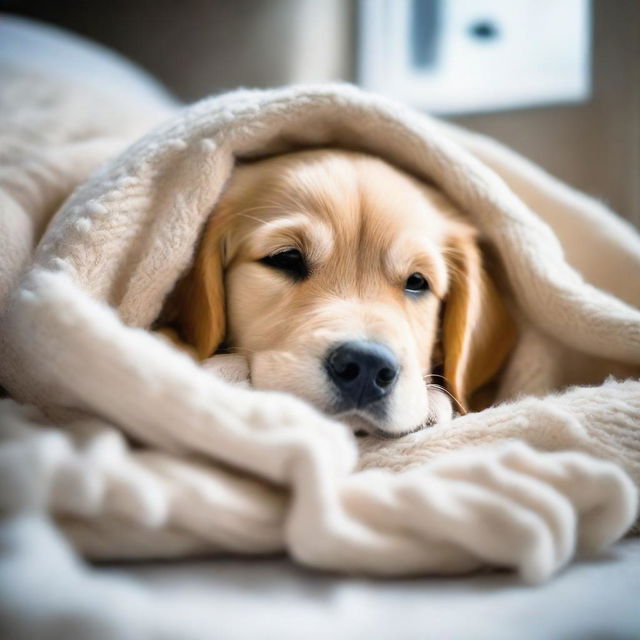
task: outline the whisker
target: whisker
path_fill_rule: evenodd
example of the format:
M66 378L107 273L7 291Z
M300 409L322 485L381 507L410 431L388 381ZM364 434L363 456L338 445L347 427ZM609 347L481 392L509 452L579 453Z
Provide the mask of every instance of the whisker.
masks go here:
M447 396L448 395L459 408L461 413L465 414L465 410L461 403L445 388L440 385L433 383L427 383L427 388L432 387L444 392Z
M444 375L431 373L432 374L425 374L427 375L423 376L423 379L436 377L439 378L440 378L446 382L447 382L446 378Z

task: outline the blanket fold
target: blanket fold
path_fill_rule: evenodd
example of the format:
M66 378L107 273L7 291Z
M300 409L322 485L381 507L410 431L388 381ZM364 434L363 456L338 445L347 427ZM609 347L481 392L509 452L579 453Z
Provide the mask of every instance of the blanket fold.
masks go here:
M99 559L169 557L218 552L261 553L284 550L306 565L338 571L393 575L463 572L486 565L515 568L529 581L545 580L581 551L594 552L616 542L636 519L640 475L640 310L640 237L603 206L561 184L497 144L347 85L237 91L184 107L155 102L137 110L120 132L101 96L86 94L86 102L101 100L102 110L91 114L91 130L68 126L69 85L54 78L48 81L47 131L31 128L27 137L15 124L24 106L5 96L0 133L14 144L1 157L0 192L5 250L0 258L0 382L11 397L0 402L0 504L5 511L46 510L82 554ZM499 258L520 319L520 341L502 380L501 405L395 441L356 440L348 430L295 398L227 383L149 332L169 292L190 264L198 236L237 161L312 146L346 147L375 154L442 189L480 230ZM66 179L52 198L43 172L31 172L24 196L25 161L43 167L37 136L48 139L47 161L64 168ZM84 130L83 152L69 155L69 138Z

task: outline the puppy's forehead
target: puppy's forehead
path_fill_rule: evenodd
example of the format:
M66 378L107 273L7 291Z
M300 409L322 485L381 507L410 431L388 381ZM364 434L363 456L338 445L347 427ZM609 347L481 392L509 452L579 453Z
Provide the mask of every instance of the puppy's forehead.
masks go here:
M451 204L434 188L426 185L405 173L376 158L355 152L318 150L284 155L250 167L249 173L242 182L251 185L251 200L270 209L270 214L304 214L329 224L337 235L349 236L371 232L375 236L390 238L400 232L428 234L437 244L445 231L447 213L452 212Z

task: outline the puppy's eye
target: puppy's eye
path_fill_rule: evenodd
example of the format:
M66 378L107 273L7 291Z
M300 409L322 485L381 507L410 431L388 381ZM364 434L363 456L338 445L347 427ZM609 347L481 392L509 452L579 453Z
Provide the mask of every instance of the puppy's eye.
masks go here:
M416 294L425 292L429 290L429 286L428 282L422 274L418 273L413 273L407 278L405 285L405 292Z
M286 249L264 257L258 261L265 265L277 269L286 273L296 280L302 280L308 277L309 273L309 269L301 252L296 249Z

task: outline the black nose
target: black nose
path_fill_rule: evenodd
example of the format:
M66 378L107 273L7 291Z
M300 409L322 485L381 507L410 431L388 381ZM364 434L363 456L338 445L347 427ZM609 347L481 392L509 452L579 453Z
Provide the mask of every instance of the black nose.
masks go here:
M391 350L385 346L378 343L367 341L354 341L344 343L339 345L329 352L325 365L328 375L339 391L344 409L361 408L388 395L392 389L398 376L399 366L397 359Z

